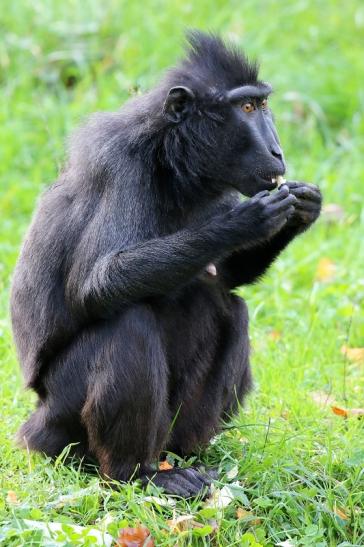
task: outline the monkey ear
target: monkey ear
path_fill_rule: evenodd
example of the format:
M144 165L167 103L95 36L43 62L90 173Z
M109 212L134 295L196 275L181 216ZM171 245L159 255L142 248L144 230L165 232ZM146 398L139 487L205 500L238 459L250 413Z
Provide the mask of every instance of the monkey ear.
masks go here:
M186 115L190 112L195 96L191 89L187 87L183 86L175 86L177 87L172 87L169 91L163 107L163 112L166 117L172 122L177 123L186 117Z

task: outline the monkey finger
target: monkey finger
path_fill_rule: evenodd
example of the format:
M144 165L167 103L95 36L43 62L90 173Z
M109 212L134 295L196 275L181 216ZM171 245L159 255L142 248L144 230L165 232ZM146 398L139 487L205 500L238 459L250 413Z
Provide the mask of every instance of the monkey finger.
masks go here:
M195 495L201 491L204 485L202 484L197 484L185 476L184 471L186 470L178 469L173 469L168 477L166 477L167 481L161 481L161 486L167 490L179 490L184 497Z
M313 188L317 188L317 184L316 186L315 184L302 181L292 181L288 180L284 183L290 187L288 188L304 187L302 186Z
M287 222L289 217L285 214L281 214L270 219L269 220L267 224L267 229L269 233L270 236L273 236L279 232L280 232Z
M262 198L261 200L263 204L268 205L282 201L289 195L289 191L288 188L281 187L278 191L273 193L269 193L269 195Z
M287 184L291 193L296 193L297 191L301 191L305 190L309 192L313 192L317 195L321 196L321 192L318 186L313 184L296 182L289 182Z
M315 202L304 201L304 202L298 200L296 207L295 205L296 210L301 211L314 212L312 213L317 212L317 214L320 210L320 206Z
M321 200L322 198L321 193L318 188L314 187L304 186L300 186L302 187L295 187L290 189L290 193L298 197L301 197L314 200Z
M286 212L291 206L295 206L298 200L297 199L294 195L290 194L288 194L284 199L278 202L271 204L269 204L268 208L268 212L269 216L275 216L281 212Z
M211 483L211 478L206 475L205 475L197 469L195 468L189 468L184 470L185 474L185 476L191 480L193 482L197 484L202 488L205 486L209 486Z
M278 191L270 194L269 196L269 200L266 198L263 199L272 203L278 202L285 199L289 194L289 190L287 186L285 185L284 185L280 187Z
M250 199L258 201L259 200L262 198L266 197L270 195L270 192L268 190L264 190L254 195L254 196Z

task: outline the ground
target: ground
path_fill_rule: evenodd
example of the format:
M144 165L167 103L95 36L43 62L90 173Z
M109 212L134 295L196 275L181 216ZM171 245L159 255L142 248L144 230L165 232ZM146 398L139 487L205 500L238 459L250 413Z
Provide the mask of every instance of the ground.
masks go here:
M238 1L176 0L170 3L154 0L140 2L90 0L84 1L19 0L8 4L0 16L0 152L0 418L0 516L2 545L91 545L94 540L107 545L107 538L97 541L94 530L107 531L115 537L120 527L146 525L158 546L188 545L341 546L364 545L364 521L363 508L364 470L363 420L334 414L332 407L363 408L363 353L349 351L364 346L363 201L364 163L364 79L363 56L364 8L361 0L344 3L328 1ZM173 502L160 494L144 493L134 484L110 490L94 475L86 475L77 465L65 466L61 457L55 464L41 456L30 455L16 448L12 437L33 406L35 397L24 391L11 338L8 311L9 279L39 192L54 179L63 162L65 138L86 114L103 109L116 109L131 94L148 88L181 52L182 32L186 26L217 30L260 59L263 78L272 82L276 90L272 102L289 167L289 177L319 183L325 198L326 211L315 227L290 246L259 285L240 289L250 308L255 388L245 408L200 457L205 464L220 467L218 490L235 482L224 499L209 508L199 500ZM37 522L63 522L57 543L35 527ZM184 515L184 525L169 522Z

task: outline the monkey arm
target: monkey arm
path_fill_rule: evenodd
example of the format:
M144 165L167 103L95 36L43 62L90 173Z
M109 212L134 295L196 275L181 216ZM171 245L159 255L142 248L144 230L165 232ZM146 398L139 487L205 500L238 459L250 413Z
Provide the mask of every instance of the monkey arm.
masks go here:
M87 268L82 262L74 264L67 281L66 296L69 306L80 316L102 317L123 305L150 297L166 295L189 282L210 262L237 247L236 234L234 239L227 229L223 232L221 226L212 223L195 232L185 229L170 235L146 241L135 246L118 252L113 252L98 259L86 275Z
M285 185L289 188L290 194L295 196L296 199L294 212L289 218L283 229L266 242L247 250L242 250L234 252L227 258L223 264L227 281L230 288L236 287L240 285L253 283L262 276L280 253L295 237L309 228L318 217L320 213L322 201L322 196L320 190L316 186L298 182L290 182Z
M259 193L253 198L198 225L184 229L172 234L142 242L132 247L120 250L114 249L94 260L87 257L87 253L92 251L86 243L80 245L73 264L66 280L66 299L69 307L81 316L102 317L125 304L156 296L162 296L177 290L188 283L204 269L209 262L223 259L238 249L249 249L256 246L259 242L266 241L270 234L277 233L286 222L296 198L289 196L287 189L272 197L268 192ZM97 221L96 226L103 225Z
M286 228L266 243L247 250L234 251L223 263L223 273L226 279L228 285L231 289L241 285L253 283L258 280L267 270L281 252L297 234L297 232Z

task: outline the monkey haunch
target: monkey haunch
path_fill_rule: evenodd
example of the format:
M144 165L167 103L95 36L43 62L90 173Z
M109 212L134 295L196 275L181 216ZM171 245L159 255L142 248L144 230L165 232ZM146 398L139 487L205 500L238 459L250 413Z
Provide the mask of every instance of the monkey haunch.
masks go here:
M69 163L57 181L44 194L28 234L14 274L11 303L14 337L27 383L39 396L38 408L19 431L19 438L29 447L55 457L68 443L78 443L76 453L98 459L103 475L120 480L128 480L136 468L144 482L152 475L151 464L163 449L186 455L207 442L218 429L221 419L231 414L250 388L248 313L244 301L231 293L231 289L257 280L287 244L319 216L322 195L315 186L290 182L269 194L285 171L283 156L267 102L271 87L257 79L257 67L216 37L195 32L190 35L190 51L178 67L170 71L156 89L127 103L118 113L97 113L71 140ZM187 496L196 493L209 481L196 470L173 470L156 474L152 480L170 492ZM241 194L251 197L242 203Z

